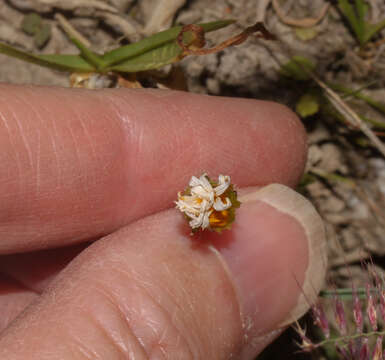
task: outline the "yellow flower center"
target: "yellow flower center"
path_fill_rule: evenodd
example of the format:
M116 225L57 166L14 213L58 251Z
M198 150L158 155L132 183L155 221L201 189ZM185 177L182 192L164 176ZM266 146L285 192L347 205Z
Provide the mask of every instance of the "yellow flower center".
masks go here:
M227 225L229 220L229 211L227 210L219 211L215 211L215 210L210 214L209 219L210 226L215 227L222 227Z

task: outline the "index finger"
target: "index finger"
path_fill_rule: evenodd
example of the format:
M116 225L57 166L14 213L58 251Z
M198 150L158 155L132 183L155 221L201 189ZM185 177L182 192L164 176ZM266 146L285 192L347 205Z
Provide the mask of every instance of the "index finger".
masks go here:
M1 161L0 182L5 190L0 195L0 232L3 236L0 245L0 253L10 253L59 246L103 236L132 221L173 205L177 190L183 189L191 176L207 172L212 176L227 173L238 186L262 185L273 181L293 186L299 178L304 166L306 145L304 128L294 114L281 105L263 101L195 95L183 92L152 90L127 90L123 89L92 91L70 89L0 85L0 157Z

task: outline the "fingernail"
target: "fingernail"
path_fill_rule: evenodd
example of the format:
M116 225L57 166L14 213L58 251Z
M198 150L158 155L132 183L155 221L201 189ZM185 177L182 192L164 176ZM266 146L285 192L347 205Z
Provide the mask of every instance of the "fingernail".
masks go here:
M239 297L246 332L255 338L289 324L303 315L315 299L323 283L327 264L324 225L319 215L309 201L288 187L276 183L240 196L241 206L237 213L237 218L232 230L214 238L213 243L227 267Z

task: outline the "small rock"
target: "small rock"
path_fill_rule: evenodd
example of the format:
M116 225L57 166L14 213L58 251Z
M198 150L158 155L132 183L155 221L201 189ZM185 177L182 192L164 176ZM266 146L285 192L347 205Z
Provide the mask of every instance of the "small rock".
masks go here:
M321 150L323 154L319 167L323 170L328 173L333 173L337 171L341 173L345 173L347 169L343 163L341 157L340 149L335 145L331 143L327 143L321 146Z

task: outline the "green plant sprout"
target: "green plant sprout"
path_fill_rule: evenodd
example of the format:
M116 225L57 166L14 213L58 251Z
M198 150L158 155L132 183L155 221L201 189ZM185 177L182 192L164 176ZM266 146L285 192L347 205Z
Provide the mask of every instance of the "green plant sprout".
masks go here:
M356 183L351 179L347 177L340 175L336 173L328 173L319 169L318 169L312 168L314 169L309 170L308 175L313 176L324 179L328 181L334 181L340 183L349 188L354 188L356 187Z
M167 30L157 33L138 42L122 46L101 55L88 48L74 33L71 29L65 26L63 28L69 38L80 51L80 55L56 54L35 54L23 51L4 43L0 42L0 53L38 65L57 70L74 73L97 73L101 74L114 73L133 73L158 69L166 65L174 63L189 55L201 55L218 51L232 45L237 45L243 42L251 35L268 39L274 38L264 27L261 22L249 27L239 34L210 49L201 49L204 45L204 33L214 31L234 23L234 20L222 20L197 25L176 26Z
M311 71L315 70L315 64L309 59L305 57L296 55L292 57L289 61L284 64L282 64L280 70L280 74L285 77L290 78L297 81L306 81L310 80L310 76L308 74L303 68L307 69L307 70Z
M347 0L338 0L338 6L342 13L346 18L349 23L361 47L365 46L371 39L375 35L385 27L385 19L382 20L375 24L372 24L365 20L369 6L364 0L354 0L354 6Z
M297 81L299 85L303 90L298 98L296 102L295 109L298 115L304 119L314 115L320 112L324 112L329 116L333 116L337 121L345 122L344 117L334 111L328 100L318 88L307 83L310 82L310 76L304 69L311 71L315 70L315 65L311 60L301 56L293 56L289 61L281 66L280 74L285 77ZM385 115L385 104L375 100L361 92L368 86L357 89L351 89L345 86L338 84L332 84L328 83L328 86L339 93L343 94L343 98L352 97L363 101L381 114ZM381 130L385 130L385 122L359 115L361 119L372 126Z
M329 298L333 299L336 295L337 296L342 300L353 300L355 295L356 296L361 299L366 299L367 297L367 291L368 290L363 287L361 287L356 289L348 288L342 288L330 290L321 290L319 296L322 298ZM371 288L370 290L369 288L370 293L374 294L379 295L379 290L375 288Z

